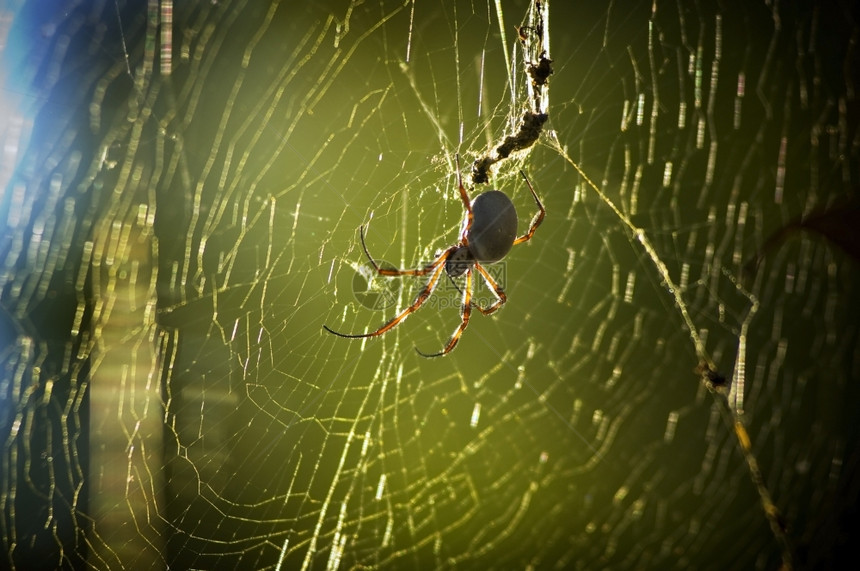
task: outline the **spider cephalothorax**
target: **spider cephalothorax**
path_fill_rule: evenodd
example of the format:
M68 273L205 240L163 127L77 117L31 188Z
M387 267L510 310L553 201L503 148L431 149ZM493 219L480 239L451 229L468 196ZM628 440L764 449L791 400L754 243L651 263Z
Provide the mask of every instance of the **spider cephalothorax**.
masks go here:
M481 264L497 262L504 258L514 245L528 241L543 220L546 212L534 189L525 174L521 172L539 209L526 234L516 238L517 216L513 203L506 194L498 190L484 192L471 201L462 183L459 160L457 155L457 171L460 196L466 211L458 243L441 252L433 262L422 268L405 270L381 268L368 253L364 237L364 225L360 230L361 242L365 253L378 274L389 277L409 275L416 276L430 275L428 282L411 305L375 331L361 334L346 334L337 332L324 325L325 330L342 337L359 338L379 336L392 329L420 307L430 296L437 285L443 270L452 278L466 275L461 312L461 322L443 350L434 354L426 354L418 350L419 354L426 357L442 356L454 349L469 322L472 306L472 270L476 270L495 293L497 301L486 308L474 305L484 316L493 313L506 302L507 298L501 287Z

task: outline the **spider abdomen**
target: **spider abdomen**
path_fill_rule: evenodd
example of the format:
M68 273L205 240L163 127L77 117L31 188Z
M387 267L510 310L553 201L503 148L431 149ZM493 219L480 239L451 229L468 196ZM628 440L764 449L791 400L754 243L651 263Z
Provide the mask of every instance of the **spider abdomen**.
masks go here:
M517 216L515 208L509 197L503 192L496 190L491 190L481 194L474 199L471 204L473 219L468 235L468 247L477 262L491 263L498 261L505 257L510 250L516 237L517 227Z

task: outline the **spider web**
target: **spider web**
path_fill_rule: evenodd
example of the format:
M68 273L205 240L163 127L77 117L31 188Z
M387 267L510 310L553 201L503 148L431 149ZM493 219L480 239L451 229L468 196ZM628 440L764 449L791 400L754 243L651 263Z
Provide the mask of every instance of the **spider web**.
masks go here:
M858 257L857 9L847 3L614 3L440 2L189 3L151 2L83 3L52 9L14 2L0 17L3 56L0 180L2 334L0 503L6 564L23 568L93 568L714 567L832 566L849 553L858 497ZM497 265L509 302L491 318L475 313L456 350L442 359L422 359L413 348L436 352L459 323L460 284L446 280L420 311L382 337L354 341L327 335L321 325L347 332L371 331L410 303L423 285L421 278L382 279L369 272L357 233L363 223L370 253L396 267L420 267L456 241L463 210L457 191L456 153L471 195L498 187L514 200L523 233L535 206L518 170L527 172L548 213L533 239ZM493 164L487 184L474 183L470 166L515 133L537 100L549 116L537 142ZM544 54L555 72L532 94L528 68Z

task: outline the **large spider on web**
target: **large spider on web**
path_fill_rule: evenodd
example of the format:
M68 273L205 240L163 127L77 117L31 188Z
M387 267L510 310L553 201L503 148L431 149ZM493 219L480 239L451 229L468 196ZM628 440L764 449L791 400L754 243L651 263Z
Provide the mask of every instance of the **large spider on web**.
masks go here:
M410 269L381 268L370 254L365 243L364 224L360 229L361 242L365 253L378 274L386 277L431 275L428 282L412 304L376 330L368 333L354 334L340 333L323 324L325 330L337 336L348 338L362 338L379 336L392 329L421 307L433 293L444 270L451 279L465 274L465 286L462 291L461 322L442 351L430 355L416 348L417 353L425 357L436 357L445 355L454 349L469 322L472 308L472 274L475 269L494 292L497 300L487 308L474 305L483 315L491 315L507 301L507 296L499 285L482 265L497 262L503 259L513 246L530 240L545 217L546 211L525 173L520 171L528 186L539 210L526 233L516 238L518 220L514 205L508 196L500 190L490 190L480 194L471 202L463 185L460 169L459 154L456 158L459 193L466 212L458 243L440 252L434 261L422 268Z

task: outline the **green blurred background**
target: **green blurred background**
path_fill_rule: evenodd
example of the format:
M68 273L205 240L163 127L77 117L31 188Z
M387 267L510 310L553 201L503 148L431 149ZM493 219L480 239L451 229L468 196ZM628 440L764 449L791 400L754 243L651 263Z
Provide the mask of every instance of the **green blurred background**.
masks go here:
M2 290L2 527L7 565L23 568L448 568L706 568L834 565L849 552L858 492L858 250L854 229L858 211L857 8L847 3L649 2L602 5L544 3L550 42L549 120L536 146L499 163L488 186L472 184L468 166L514 130L528 103L517 26L535 27L533 5L519 2L235 2L174 5L162 2L12 3L3 13ZM503 265L508 303L492 318L475 314L454 353L431 361L415 353L440 350L459 322L459 293L447 280L423 309L380 339L347 340L324 333L323 323L341 332L371 331L412 301L424 282L415 278L369 280L357 228L368 223L367 247L375 257L400 267L419 267L456 240L462 216L454 158L459 153L471 195L497 187L513 198L524 232L535 206L518 170L526 171L548 212L532 242L514 248ZM728 385L710 393L694 369L703 356L713 361ZM355 289L389 294L396 304L376 310L362 303ZM742 455L734 423L749 429L751 455ZM697 353L683 311L703 341L704 355ZM761 468L760 488L751 479L750 458ZM743 271L762 252L756 273ZM762 497L776 507L767 518Z

